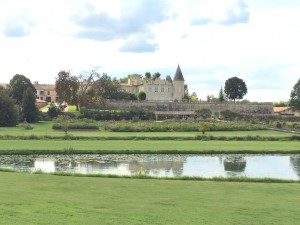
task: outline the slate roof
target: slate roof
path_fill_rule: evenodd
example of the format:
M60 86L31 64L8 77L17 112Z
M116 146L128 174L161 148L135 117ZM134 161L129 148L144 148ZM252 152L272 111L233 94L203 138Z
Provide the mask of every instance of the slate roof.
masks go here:
M176 71L176 72L173 79L175 81L184 81L184 77L183 77L179 64Z

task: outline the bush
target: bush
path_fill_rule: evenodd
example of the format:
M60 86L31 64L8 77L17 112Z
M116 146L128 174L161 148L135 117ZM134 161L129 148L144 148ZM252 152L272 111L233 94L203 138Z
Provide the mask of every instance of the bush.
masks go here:
M99 129L99 125L94 120L86 119L79 119L73 120L75 119L70 119L69 125L68 123L67 125L67 129ZM55 124L51 127L54 129L65 129L64 127L65 125L59 120L57 120Z

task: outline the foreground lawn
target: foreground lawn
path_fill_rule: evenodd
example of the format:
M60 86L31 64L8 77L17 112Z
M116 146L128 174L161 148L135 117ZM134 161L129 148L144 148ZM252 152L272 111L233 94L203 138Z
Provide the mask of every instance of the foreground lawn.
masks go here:
M50 175L11 173L0 172L0 224L10 225L29 224L120 224L124 225L145 224L214 224L218 225L247 224L255 225L260 224L294 224L298 224L300 220L300 205L299 184L278 184L222 182L200 181L182 181L102 178L74 177L62 177Z
M191 153L202 153L224 152L222 153L231 152L243 152L247 153L272 152L278 153L293 152L300 152L300 146L299 141L201 141L191 140L187 141L173 140L115 140L0 140L0 154L4 152L15 150L26 153L26 150L30 150L35 151L39 150L44 151L69 151L74 152L78 151L89 152L118 152L122 153L131 152L140 153L147 152L154 152L152 153L161 152L170 153L174 152Z

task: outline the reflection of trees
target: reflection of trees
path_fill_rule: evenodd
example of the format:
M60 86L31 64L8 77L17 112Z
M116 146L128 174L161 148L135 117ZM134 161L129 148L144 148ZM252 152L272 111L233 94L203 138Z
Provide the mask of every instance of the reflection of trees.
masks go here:
M4 155L0 157L0 163L1 167L6 167L11 168L17 170L24 171L28 171L28 172L32 169L30 168L34 168L34 158L26 156L20 155Z
M242 173L244 173L246 166L246 160L241 156L226 156L226 157L223 162L224 164L224 170L228 172L228 174L232 176L239 175Z
M142 161L135 161L129 162L129 170L130 170L132 174L137 173L140 171L147 175L151 174L158 175L162 172L166 172L168 174L172 172L175 176L180 176L182 175L183 167L185 160L181 159L183 160L169 161L162 160L146 161L140 162Z
M297 174L297 175L300 179L300 155L294 155L296 156L291 156L290 158L290 162L293 167L293 168Z

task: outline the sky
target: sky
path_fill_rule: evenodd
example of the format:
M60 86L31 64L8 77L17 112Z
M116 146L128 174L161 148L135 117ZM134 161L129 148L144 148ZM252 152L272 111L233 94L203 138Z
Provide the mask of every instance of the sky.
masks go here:
M0 83L8 83L15 74L22 74L34 82L53 84L60 70L69 70L73 75L85 74L92 70L118 78L123 78L130 74L136 73L140 74L160 72L163 79L168 75L173 77L179 64L190 93L196 92L199 99L206 100L206 95L218 95L220 88L224 86L227 79L236 76L245 81L249 92L243 98L251 101L262 102L287 101L293 87L300 77L300 0L146 0L53 0L49 1L31 0L0 0Z

